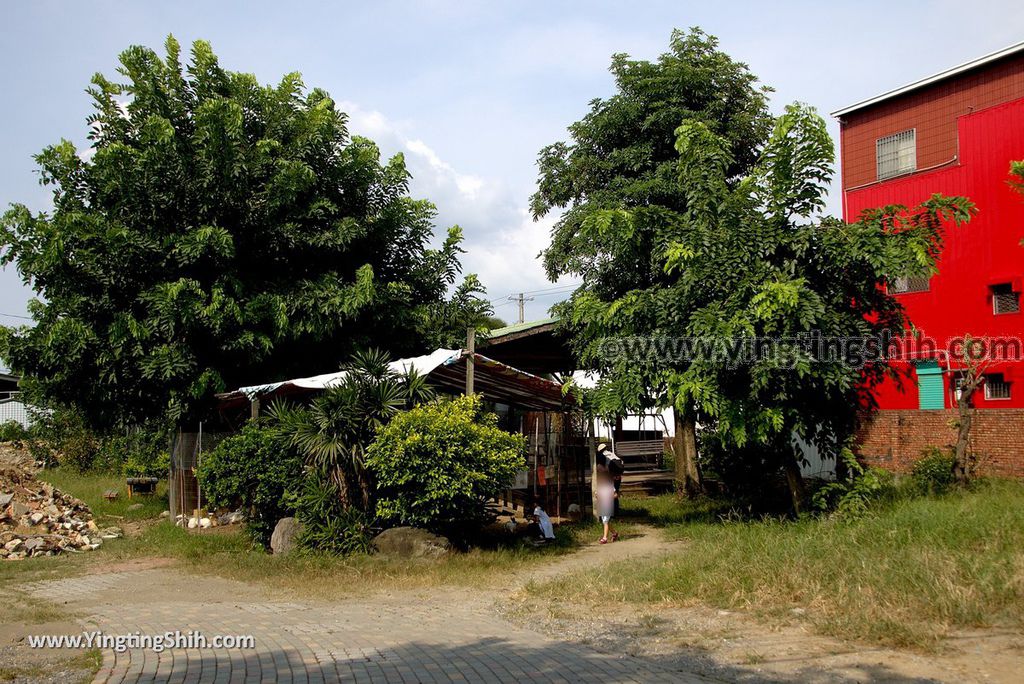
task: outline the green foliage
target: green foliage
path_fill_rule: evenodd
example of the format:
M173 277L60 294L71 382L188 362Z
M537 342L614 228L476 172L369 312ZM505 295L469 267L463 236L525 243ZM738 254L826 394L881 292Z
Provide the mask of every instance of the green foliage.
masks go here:
M425 378L411 369L403 375L390 368L388 356L376 349L356 353L342 368L345 372L343 378L316 398L308 408L297 408L288 404L277 403L271 407L270 416L289 444L305 457L307 463L313 470L330 474L337 488L339 498L343 506L355 505L365 511L373 510L373 486L370 473L364 467L364 453L378 430L400 411L432 399L435 393L427 384Z
M33 457L47 467L63 466L81 474L94 468L101 444L99 440L87 427L81 413L74 408L65 406L46 411L40 411L36 413L31 431L33 437L29 443L29 450Z
M126 477L147 477L168 478L170 463L170 454L165 450L140 453L136 452L130 453L124 463L123 472Z
M134 476L149 476L167 478L169 470L169 456L170 434L166 426L154 421L140 426L123 430L113 434L98 436L98 447L92 468L99 471Z
M618 92L612 99L595 101L589 114L570 128L573 144L559 143L542 151L535 214L565 208L544 254L549 277L575 276L584 282L556 311L583 366L599 371L601 380L591 395L594 412L612 416L672 406L710 431L725 448L782 453L794 432L827 457L837 457L854 427L857 407L872 401L871 388L892 372L885 362L864 365L856 353L837 354L813 341L874 337L903 332L907 322L902 305L878 285L892 277L932 274L948 225L968 221L974 208L966 199L935 196L916 207L891 206L867 212L853 225L819 215L832 173L833 147L824 123L812 108L796 103L773 121L752 75L717 49L715 40L697 31L673 36L672 51L654 64L616 57L613 66ZM756 352L757 340L771 340L770 353ZM699 347L672 346L681 339L702 341Z
M287 445L279 430L254 422L248 422L242 431L223 440L212 450L204 455L196 474L202 489L204 500L213 508L228 508L245 507L248 516L247 529L255 543L267 546L278 519L294 515L294 500L292 494L298 487L303 473L302 458Z
M831 482L818 489L812 498L812 504L818 510L824 512L833 512L840 517L857 518L867 514L872 504L893 488L893 479L890 472L876 468L864 468L849 449L843 449L840 455L846 471L845 479Z
M28 440L30 436L29 430L23 426L19 421L11 420L4 423L0 424L0 442L16 442L20 443Z
M378 483L377 515L383 520L449 532L455 529L470 527L485 519L485 503L508 486L517 471L524 467L525 438L499 430L496 415L483 411L480 397L463 397L452 400L441 400L417 407L397 416L381 430L367 453L367 466L373 471Z
M300 547L308 552L344 555L369 552L371 544L370 517L366 512L357 508L343 505L333 478L317 470L313 470L305 477L295 502L296 516L302 524L302 531L298 540Z
M921 459L917 460L912 467L911 476L915 485L921 492L931 494L939 494L947 492L953 485L955 481L954 470L954 455L938 448L933 448L926 451Z
M25 390L44 406L77 405L90 426L110 428L158 417L186 420L202 416L215 393L248 380L320 373L354 350L378 343L403 356L464 337L466 325L481 325L490 308L474 275L458 284L461 229L453 226L440 249L429 249L436 210L429 202L408 197L409 176L401 154L383 162L373 141L348 134L346 116L323 89L307 90L297 72L286 75L278 85L261 85L253 75L222 69L208 42L196 41L185 65L178 42L169 36L164 58L147 48L133 45L120 55L121 84L97 73L89 90L96 110L89 118L91 149L84 155L65 139L36 155L42 183L52 189L53 211L38 214L14 204L0 221L1 263L12 264L41 297L30 304L34 326L0 330L0 356L26 377Z

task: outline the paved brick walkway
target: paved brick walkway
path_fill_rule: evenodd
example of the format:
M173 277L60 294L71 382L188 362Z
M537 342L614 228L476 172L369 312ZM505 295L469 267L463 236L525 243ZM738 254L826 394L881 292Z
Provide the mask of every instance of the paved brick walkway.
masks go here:
M385 682L680 682L706 681L652 662L627 656L604 653L581 644L555 640L504 621L494 611L494 595L465 593L453 589L395 594L332 603L268 601L251 585L216 578L188 575L168 567L34 583L27 587L32 595L62 603L87 615L85 628L102 630L106 634L163 634L169 630L196 631L211 639L213 635L253 635L256 643L254 649L176 649L155 653L149 649L104 650L103 665L94 682L333 682L338 681Z

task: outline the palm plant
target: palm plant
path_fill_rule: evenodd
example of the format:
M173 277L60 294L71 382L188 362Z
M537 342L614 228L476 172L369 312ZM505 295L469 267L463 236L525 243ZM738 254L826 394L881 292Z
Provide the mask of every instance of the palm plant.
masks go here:
M279 424L288 441L304 455L308 466L325 475L333 482L343 507L357 506L367 511L372 510L374 489L371 475L364 466L364 456L377 431L400 411L433 399L434 392L423 375L412 369L400 374L390 367L388 356L379 350L372 349L357 353L342 369L345 373L335 386L329 388L306 408L275 401L270 408L270 417Z

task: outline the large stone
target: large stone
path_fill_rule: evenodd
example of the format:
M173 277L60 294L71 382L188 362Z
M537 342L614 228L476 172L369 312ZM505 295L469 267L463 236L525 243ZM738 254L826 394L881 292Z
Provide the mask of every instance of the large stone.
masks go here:
M45 547L45 540L37 537L33 537L26 540L24 545L27 552L31 552L41 548Z
M439 558L447 554L451 548L451 542L446 538L418 528L408 527L397 527L386 530L374 538L373 544L377 551L384 555L400 558Z
M32 512L33 509L16 500L10 504L10 513L11 517L17 519Z
M276 525L272 534L270 542L272 553L276 555L282 555L287 554L294 550L297 546L297 539L302 530L302 525L293 517L287 517L279 520Z

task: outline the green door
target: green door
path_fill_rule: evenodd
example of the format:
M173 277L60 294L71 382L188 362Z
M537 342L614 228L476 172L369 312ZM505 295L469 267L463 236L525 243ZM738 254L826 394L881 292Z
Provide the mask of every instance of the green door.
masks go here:
M944 395L943 372L936 361L926 361L915 364L919 390L919 408L923 410L940 410L945 408Z

